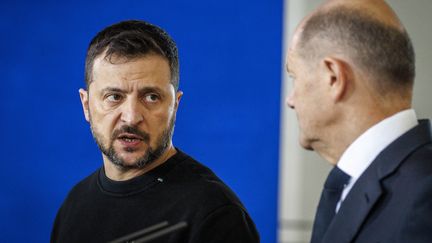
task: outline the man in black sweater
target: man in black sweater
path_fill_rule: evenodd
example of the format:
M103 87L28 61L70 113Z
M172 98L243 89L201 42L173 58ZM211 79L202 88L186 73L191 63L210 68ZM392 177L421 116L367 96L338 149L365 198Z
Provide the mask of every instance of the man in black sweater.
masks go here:
M253 222L237 197L212 171L173 146L172 139L176 113L182 94L178 89L179 73L177 47L168 34L158 27L142 21L124 21L108 27L96 35L91 42L87 52L85 73L87 89L79 91L86 120L90 123L92 133L102 153L103 159L103 166L72 189L56 216L50 242L139 242L243 242L250 243L259 242L259 237ZM145 237L143 232L162 225L167 224L165 228L153 231L158 236L149 241L144 241Z

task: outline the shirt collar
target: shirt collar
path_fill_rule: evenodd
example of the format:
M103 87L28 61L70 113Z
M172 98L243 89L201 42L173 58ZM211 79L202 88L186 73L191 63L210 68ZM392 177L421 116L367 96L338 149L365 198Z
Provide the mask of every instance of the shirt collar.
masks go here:
M337 165L340 169L351 176L351 182L355 182L378 155L383 150L392 142L400 136L418 124L416 114L413 109L409 109L397 113L381 121L368 129L361 135L346 149Z

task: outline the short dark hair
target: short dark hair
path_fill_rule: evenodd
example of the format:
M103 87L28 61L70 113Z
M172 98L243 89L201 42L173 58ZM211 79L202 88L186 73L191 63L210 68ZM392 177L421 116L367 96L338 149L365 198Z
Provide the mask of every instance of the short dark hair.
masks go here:
M320 12L313 16L306 22L300 38L299 49L304 56L315 56L324 51L318 44L323 40L329 42L331 47L339 48L343 53L348 55L351 59L365 71L372 75L378 89L383 92L389 89L394 90L394 89L403 90L408 87L412 87L415 76L415 53L410 38L406 31L390 26L359 10L342 7L338 7L330 10ZM318 40L313 45L313 40Z
M178 50L175 42L164 30L159 27L144 21L138 20L130 20L117 23L105 28L94 37L90 43L87 51L85 67L85 80L87 89L92 81L92 76L94 61L100 54L105 53L105 59L112 63L112 57L123 57L131 59L151 54L159 55L167 59L170 67L171 78L171 82L175 89L178 90L179 82L179 71Z

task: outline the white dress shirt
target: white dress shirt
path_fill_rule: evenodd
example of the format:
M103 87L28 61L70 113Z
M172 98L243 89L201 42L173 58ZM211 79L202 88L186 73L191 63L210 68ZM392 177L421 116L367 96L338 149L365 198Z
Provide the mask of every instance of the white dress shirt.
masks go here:
M358 179L378 155L382 151L389 145L399 137L406 132L417 125L418 123L415 111L413 109L409 109L397 113L381 121L367 130L361 135L345 150L337 164L340 169L352 177L344 189L340 199L336 207L336 212L338 211L341 204L351 189Z

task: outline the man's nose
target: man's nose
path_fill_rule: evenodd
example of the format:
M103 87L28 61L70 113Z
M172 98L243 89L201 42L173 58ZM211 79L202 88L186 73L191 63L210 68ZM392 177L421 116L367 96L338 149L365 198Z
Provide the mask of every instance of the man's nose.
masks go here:
M286 98L286 105L292 109L295 109L294 101L293 97L293 93L291 92Z
M138 100L132 99L131 99L121 104L123 105L121 113L121 121L129 125L136 125L143 121L144 117Z

